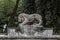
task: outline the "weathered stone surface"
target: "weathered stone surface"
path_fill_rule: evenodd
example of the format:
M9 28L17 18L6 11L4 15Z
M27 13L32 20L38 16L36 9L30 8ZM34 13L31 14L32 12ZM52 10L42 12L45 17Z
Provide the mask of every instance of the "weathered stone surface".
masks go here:
M13 29L9 28L8 31L8 36L7 34L8 38L13 37L18 37L18 33L15 32L15 29Z
M19 26L21 30L21 33L29 36L34 36L34 35L37 31L34 30L38 30L37 27L40 27L38 28L43 27L42 23L42 19L41 15L37 14L33 14L29 15L30 14L21 13L18 17L18 19L19 23L20 21Z
M60 40L60 39L0 39L1 40Z
M18 17L18 22L22 22L19 24L24 25L30 25L34 26L34 27L39 25L39 27L43 27L41 26L42 22L42 18L41 15L37 14L33 14L29 15L24 13L21 13Z

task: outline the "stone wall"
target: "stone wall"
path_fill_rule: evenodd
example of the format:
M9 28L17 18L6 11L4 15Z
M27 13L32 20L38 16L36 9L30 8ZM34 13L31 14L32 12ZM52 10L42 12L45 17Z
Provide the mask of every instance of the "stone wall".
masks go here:
M60 39L55 39L57 38L53 39L0 39L1 40L60 40Z

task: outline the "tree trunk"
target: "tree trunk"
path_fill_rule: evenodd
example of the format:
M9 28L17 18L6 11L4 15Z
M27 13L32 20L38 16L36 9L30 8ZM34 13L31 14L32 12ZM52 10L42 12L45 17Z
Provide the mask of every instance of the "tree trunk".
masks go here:
M16 4L14 8L13 7L13 12L10 16L9 22L8 26L10 27L14 27L15 20L14 17L16 16L17 12L16 13L18 6L20 0L16 0Z

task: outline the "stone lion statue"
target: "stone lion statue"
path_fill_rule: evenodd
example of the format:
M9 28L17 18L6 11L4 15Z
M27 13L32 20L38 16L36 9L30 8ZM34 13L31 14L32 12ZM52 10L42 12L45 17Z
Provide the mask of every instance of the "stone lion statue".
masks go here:
M22 31L22 33L29 34L34 34L35 33L34 29L37 27L43 27L42 24L42 19L41 15L37 14L33 14L29 15L29 14L22 13L20 14L19 14L18 18L19 26Z

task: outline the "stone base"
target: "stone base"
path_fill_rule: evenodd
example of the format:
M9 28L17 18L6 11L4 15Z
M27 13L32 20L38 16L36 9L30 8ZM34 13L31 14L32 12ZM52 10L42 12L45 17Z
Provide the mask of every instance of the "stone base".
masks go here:
M53 32L53 30L51 29L46 29L42 32L36 32L33 34L27 35L30 33L26 34L28 33L23 33L23 34L19 32L18 33L14 31L16 30L14 29L8 29L8 36L11 37L48 37L52 36Z

